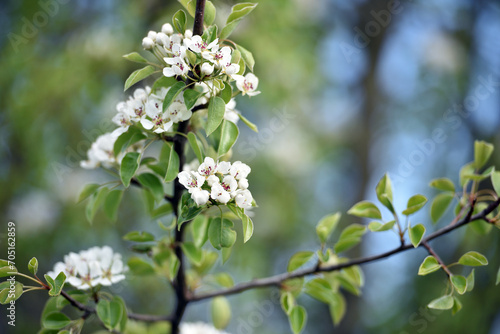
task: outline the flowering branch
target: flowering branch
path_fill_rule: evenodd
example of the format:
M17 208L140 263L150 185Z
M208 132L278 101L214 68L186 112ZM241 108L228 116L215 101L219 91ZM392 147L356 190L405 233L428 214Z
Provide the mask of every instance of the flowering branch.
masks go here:
M329 272L336 271L356 265L371 263L414 248L413 244L402 244L404 245L391 250L377 255L356 259L348 262L330 266L315 266L312 268L300 270L293 272L280 274L266 278L256 279L249 282L239 284L227 289L223 289L218 291L200 294L195 294L190 297L190 301L199 301L219 296L225 296L239 293L250 289L274 286L280 287L282 283L289 279L298 278L315 274L322 272ZM488 222L490 221L485 217L500 205L500 198L489 205L486 209L475 215L468 215L463 219L454 225L449 225L431 234L422 240L420 246L425 246L431 240L438 238L475 220L484 220ZM474 211L472 206L470 211Z

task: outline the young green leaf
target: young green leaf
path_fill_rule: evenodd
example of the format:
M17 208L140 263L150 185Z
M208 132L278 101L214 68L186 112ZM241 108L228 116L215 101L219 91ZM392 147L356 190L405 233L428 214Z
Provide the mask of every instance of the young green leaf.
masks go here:
M234 281L231 276L227 273L226 273L222 272L224 273L219 273L215 275L214 276L215 281L221 286L227 288L234 286Z
M223 99L219 97L212 97L209 102L208 112L208 116L206 128L206 132L207 136L208 136L217 129L222 122L224 117L225 111L225 104Z
M30 272L35 276L38 270L38 260L34 257L29 261L28 266L28 268Z
M93 194L94 194L101 185L97 184L86 184L80 193L79 196L77 203L79 203Z
M106 197L104 204L104 211L106 215L110 220L115 221L116 221L117 217L118 209L122 199L123 195L123 190L117 189L114 190L109 192Z
M172 103L182 91L185 88L186 84L182 81L178 81L180 82L175 83L169 90L165 97L163 102L162 109L165 112Z
M353 224L346 227L342 232L337 243L336 243L334 247L336 254L347 250L355 246L360 243L362 236L366 233L367 229L365 226L358 224Z
M296 304L294 296L289 292L282 292L280 299L280 303L283 310L287 315L290 315L290 313L293 308Z
M187 136L188 136L188 140L191 147L196 156L197 157L200 164L203 162L204 156L201 148L199 144L195 134L193 132L189 132Z
M177 153L172 147L170 151L168 163L167 170L165 177L165 182L170 182L174 180L177 176L179 172L179 163L180 165L179 157Z
M458 275L452 275L450 278L451 283L459 294L464 294L467 290L467 280L464 276Z
M230 305L226 298L220 296L216 297L212 300L211 307L212 320L215 328L220 329L224 329L228 325L231 318L231 310Z
M155 68L153 66L149 65L141 69L134 71L127 79L124 86L124 91L125 91L133 85L138 82L148 77L155 72Z
M418 224L414 226L409 228L409 237L412 244L415 248L418 247L424 235L426 230L424 226L422 224Z
M434 256L427 256L421 264L418 271L418 275L424 276L425 275L429 274L438 270L442 267L441 266L438 262Z
M239 114L238 113L238 117L242 120L244 124L248 126L252 131L257 132L258 132L258 128L255 124L251 122L246 118L243 115Z
M442 193L437 195L434 199L431 206L431 217L434 223L436 223L444 214L446 212L454 197L454 193L448 192L444 193Z
M335 326L338 325L344 316L346 311L346 303L344 298L341 293L335 291L334 296L334 301L329 305L329 309L331 317Z
M395 212L392 204L393 198L392 186L391 181L387 173L381 179L377 185L376 188L376 192L378 200L393 213Z
M297 305L295 305L292 309L289 315L289 320L291 328L294 334L298 334L301 333L304 328L307 321L307 313L304 307Z
M446 178L439 178L431 181L429 185L434 188L438 189L439 190L451 192L455 193L455 186L453 182L450 179Z
M454 304L452 310L452 315L454 315L461 310L462 306L461 302L455 297L453 297L454 301Z
M113 147L113 153L116 157L122 152L123 152L130 146L137 142L146 138L146 137L138 128L134 127L130 127L127 131L121 134L116 140Z
M108 188L104 187L101 188L101 189L94 193L88 202L86 206L85 212L87 220L88 220L91 224L93 220L95 216L95 215L104 202L109 190Z
M51 329L55 330L63 328L67 326L71 323L71 319L67 316L64 314L60 312L53 312L49 314L42 320L42 326L47 329Z
M483 141L475 141L474 148L474 163L475 167L477 170L484 166L484 165L489 159L495 147L491 144Z
M159 202L163 199L164 195L164 190L162 182L154 174L148 173L143 173L137 176L137 178L138 182L146 189L148 189L152 193L155 198L155 200Z
M483 266L488 265L488 261L485 256L478 252L474 251L470 251L465 254L461 256L458 262L463 265L470 266Z
M322 218L319 222L316 227L316 232L321 243L322 244L326 243L326 242L333 232L338 224L339 218L340 220L341 215L338 211L337 213L326 216Z
M186 89L183 94L184 102L186 106L187 110L188 110L192 109L200 97L204 95L204 93L198 91L193 89Z
M469 292L473 290L475 283L475 279L474 272L475 274L475 269L473 269L467 277L467 292Z
M99 318L108 329L111 330L117 327L120 323L121 318L123 313L122 304L120 301L114 299L110 301L104 299L100 299L98 303L96 308L96 312Z
M393 220L383 224L380 222L375 222L377 221L371 222L369 223L368 228L370 231L375 232L380 232L390 230L392 229L396 222L397 221Z
M305 293L318 300L324 303L330 304L334 302L334 290L331 285L326 279L322 278L316 278L309 281L305 284Z
M494 189L498 196L499 195L500 197L500 171L493 171L495 172L491 173L491 181Z
M290 259L288 263L287 270L289 272L291 272L297 269L303 265L307 262L313 257L314 253L315 252L309 251L302 251L293 255Z
M23 293L23 286L24 285L19 282L13 282L14 286L11 290L11 282L9 281L5 281L7 282L2 282L9 287L4 287L0 288L0 304L5 305L17 300Z
M206 1L205 7L204 18L204 23L208 26L212 25L213 21L214 22L216 15L216 9L212 2L210 1Z
M382 218L380 210L378 209L376 205L371 202L367 201L363 201L356 203L354 206L349 209L347 213L354 216L367 218L380 219Z
M251 52L244 48L240 45L236 45L237 49L240 53L243 60L246 66L252 71L255 64L255 61L253 56Z
M250 217L249 217L245 214L243 214L241 218L243 228L243 232L244 242L245 243L252 237L254 229L254 225L253 222Z
M50 288L49 293L50 296L58 296L61 292L61 291L64 286L66 278L66 276L64 272L60 272L55 279L45 274L44 276L46 281Z
M421 195L413 195L408 201L407 205L407 209L403 211L404 215L408 216L418 211L427 203L427 199L425 196Z
M149 263L138 257L134 257L130 258L127 264L131 271L134 275L142 276L151 275L155 273L155 271L153 267Z
M222 248L229 248L235 243L236 239L236 233L233 229L233 222L225 218L220 218L218 217L211 220L208 231L208 237L213 247L219 250Z
M122 56L124 58L130 61L138 63L147 63L148 61L142 56L138 53L137 52L133 52Z
M154 241L155 239L154 235L148 232L142 231L134 231L127 233L123 238L124 240L136 242L145 242Z
M187 18L186 13L182 10L178 10L173 16L172 20L173 26L178 33L183 34L185 34L184 33L186 29Z
M475 163L473 162L471 162L465 165L461 168L459 173L460 185L462 187L466 184L469 179L470 174L471 175L474 175L475 169Z
M122 182L125 187L129 187L131 179L132 179L139 166L140 153L136 152L128 152L124 157L121 164L120 169L120 175Z
M225 155L232 147L235 143L239 135L239 131L237 126L232 122L223 119L222 123L222 127L221 136L218 148L218 157Z
M201 248L204 245L208 238L208 225L209 221L207 216L202 215L198 215L190 224L192 234L194 243L197 248Z
M454 301L453 297L449 295L445 295L432 301L428 304L428 307L432 309L445 310L450 309L453 307Z
M202 257L202 251L200 248L196 247L194 243L189 242L186 242L182 243L181 247L184 253L191 263L192 263L197 266L201 265Z
M194 17L196 9L196 0L178 0L185 8L192 17Z
M155 91L163 87L164 88L168 88L179 82L175 77L168 77L162 76L154 82L152 89L152 91Z
M225 27L222 30L219 39L226 39L232 32L236 27L240 21L254 9L258 5L251 3L241 3L232 7L232 11L228 18L227 18Z
M220 96L224 101L227 105L229 103L232 98L232 88L230 84L229 83L225 83L224 85L224 89L221 91ZM231 62L234 63L234 61ZM234 54L234 51L233 52Z

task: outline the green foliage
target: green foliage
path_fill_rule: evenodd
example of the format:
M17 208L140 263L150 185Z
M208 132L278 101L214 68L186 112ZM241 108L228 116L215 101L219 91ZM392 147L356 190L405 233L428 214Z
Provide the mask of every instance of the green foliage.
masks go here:
M207 136L211 134L219 127L223 120L225 111L225 104L223 99L219 97L212 97L209 102L208 112L208 116L206 128L205 128Z
M137 52L133 52L122 56L124 58L130 61L138 63L147 63L148 61L142 56L138 53Z
M474 164L476 169L479 169L483 167L485 163L489 160L494 149L494 147L492 144L484 142L485 141L475 141L474 148Z
M149 263L138 257L131 257L128 261L127 265L133 274L138 276L142 276L153 275L155 272L154 268Z
M446 295L444 296L436 299L432 301L428 304L428 307L432 309L443 310L447 310L452 308L454 304L454 298L450 295Z
M338 211L337 213L326 216L322 218L319 222L316 227L316 233L318 237L320 240L321 244L325 244L335 229L338 224L339 219L340 220L341 215Z
M397 221L393 220L386 223L374 222L370 222L368 226L368 229L373 232L380 232L390 230L393 228L396 222Z
M382 218L381 213L377 206L371 202L367 201L361 201L348 210L348 214L360 217L377 219L381 219Z
M64 272L60 272L55 279L47 275L44 275L46 281L49 287L50 287L49 294L51 297L57 296L61 293L62 289L64 286L66 278L66 276Z
M228 153L235 143L239 135L239 131L237 126L232 122L226 120L222 120L222 127L220 140L218 148L218 153L216 154L220 157Z
M44 317L44 318L42 322L42 326L47 329L55 329L53 330L61 329L67 326L71 323L71 319L69 317L64 314L60 312L53 312L48 314Z
M404 215L408 216L420 210L427 203L427 199L425 196L421 195L413 195L408 201L407 205L407 209L403 211Z
M436 223L444 214L447 210L451 203L454 197L454 194L450 192L446 192L444 193L438 194L434 199L431 206L431 217L433 222Z
M222 30L219 36L220 39L226 39L234 30L241 20L253 10L257 5L252 3L239 3L241 4L234 5L230 14L226 21L226 25Z
M414 226L409 228L409 237L411 242L414 247L418 247L424 235L426 230L424 226L422 224L418 224Z
M336 254L347 250L355 246L361 242L362 236L366 233L367 229L365 226L358 224L353 224L346 227L342 232L337 242L334 247Z
M393 202L393 199L392 184L388 174L385 174L381 179L377 185L376 188L376 194L379 201L387 208L393 213L395 213L392 202ZM377 218L375 217L370 217L373 218Z
M466 266L484 266L488 265L488 261L485 256L475 251L471 251L461 256L458 262L459 263Z
M163 111L166 111L168 108L183 90L186 86L186 85L183 81L179 81L172 86L170 88L164 99L162 107Z
M187 22L187 17L186 13L182 10L178 10L173 16L172 20L173 26L178 33L183 34L185 33Z
M138 242L145 242L154 241L155 239L154 235L150 233L142 231L134 231L127 233L123 238L124 240Z
M28 266L28 268L30 272L35 276L38 270L38 260L34 257L29 261Z
M463 294L467 291L467 280L464 276L458 275L454 275L450 277L450 280L455 289L458 293L462 295Z
M24 287L22 283L15 281L7 281L2 283L3 284L0 288L0 304L4 305L8 304L12 301L16 301L23 293L23 287ZM12 286L13 284L13 288L11 288Z
M250 71L253 71L253 68L255 64L255 61L253 56L251 52L244 48L240 45L236 45L238 51L240 52L241 58Z
M429 185L432 187L442 191L446 191L454 193L455 191L455 186L453 182L450 179L446 178L439 178L431 181Z
M314 256L314 252L308 251L302 251L293 255L290 259L288 263L287 270L289 272L291 272L299 268L307 262Z
M305 326L307 321L307 313L304 307L297 305L295 305L291 310L289 316L289 320L291 328L294 334L296 334L301 333Z
M120 175L123 185L127 188L130 184L131 180L134 176L139 166L140 153L136 152L128 152L124 157L121 164L120 169Z
M106 327L107 329L112 330L118 327L122 330L124 330L126 322L122 322L122 318L125 314L126 319L126 312L125 305L122 299L116 296L111 300L107 300L103 299L99 300L96 308L96 312L99 318Z
M216 297L212 300L211 307L212 320L215 328L220 329L224 329L229 324L231 317L231 309L229 303L225 297Z
M236 231L233 230L233 222L225 218L213 218L210 222L208 230L208 238L213 246L215 248L219 250L222 248L229 248L235 243L236 239Z
M117 217L118 209L120 205L123 195L123 191L119 189L117 189L110 191L107 195L104 204L104 211L108 218L112 221L116 221Z
M141 69L134 71L127 79L124 86L124 91L125 91L132 86L142 80L143 80L151 75L155 72L155 68L153 66L149 65Z
M438 270L442 267L441 266L438 262L434 256L427 256L421 264L418 271L418 275L422 275L423 276L429 274Z

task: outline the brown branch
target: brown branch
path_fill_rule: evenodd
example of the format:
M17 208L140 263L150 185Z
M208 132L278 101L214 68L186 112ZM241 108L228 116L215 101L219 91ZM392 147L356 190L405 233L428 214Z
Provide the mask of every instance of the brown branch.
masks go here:
M336 271L356 265L360 265L377 261L414 248L413 244L405 244L391 250L377 255L352 260L345 263L329 266L318 267L308 268L289 273L285 273L265 278L257 279L236 285L230 288L212 292L191 295L189 301L198 301L219 296L226 296L242 292L251 289L275 286L279 287L284 281L295 278L298 278L323 272L329 272ZM473 221L482 219L487 220L486 216L500 205L500 199L497 199L481 212L475 215L469 214L463 219L454 225L449 225L431 234L422 240L421 247L432 240L440 237Z
M423 241L422 243L421 241L422 246L426 248L428 250L429 254L433 256L441 266L448 276L449 277L453 276L452 275L452 274L446 265L438 255L427 242Z

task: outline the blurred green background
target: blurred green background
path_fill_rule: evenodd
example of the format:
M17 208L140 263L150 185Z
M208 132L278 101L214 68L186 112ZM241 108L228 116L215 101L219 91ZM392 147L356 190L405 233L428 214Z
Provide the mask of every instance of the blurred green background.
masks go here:
M418 192L430 197L435 194L427 185L432 178L446 176L457 181L459 168L472 159L473 139L483 139L500 146L500 4L493 0L366 1L316 0L261 0L258 7L240 26L231 38L254 53L261 96L238 99L238 109L259 126L259 134L243 129L234 156L251 166L250 187L259 206L255 211L255 236L243 247L240 240L225 268L239 282L283 272L290 256L297 251L318 248L313 226L322 216L338 210L344 212L359 199L374 199L374 186L387 170L394 181L396 205L401 210L410 196ZM158 31L181 6L174 1L82 0L0 1L0 198L1 254L6 252L6 223L13 220L17 227L16 261L21 269L33 255L38 257L42 274L69 252L109 244L126 257L132 256L121 236L135 228L159 233L156 222L148 218L139 192L135 188L126 193L117 224L112 224L100 213L92 226L85 220L84 205L76 205L76 197L85 183L106 181L109 177L102 171L86 171L78 167L92 141L100 134L111 130L115 104L128 96L122 90L124 79L137 67L121 58L123 54L141 50L141 41L149 29ZM327 333L500 333L500 289L493 284L500 263L498 230L484 236L466 228L432 243L446 263L454 261L467 250L475 249L490 258L490 266L476 270L475 292L462 297L464 308L457 316L426 311L424 306L444 290L446 276L441 272L425 277L416 277L417 268L427 253L420 249L365 266L366 285L361 298L348 296L347 316L339 327L333 329L327 307L304 295L299 301L310 311L306 334ZM289 333L287 320L268 288L231 297L234 317L228 329L229 333ZM135 312L165 314L174 303L165 280L130 279L110 290L121 294ZM5 308L0 308L0 333L36 333L46 294L34 291L18 300L16 330L6 326ZM397 238L389 233L366 236L362 246L349 253L353 256L374 254L397 246ZM210 321L208 301L189 306L185 320ZM213 0L218 9L218 24L223 24L233 2ZM427 209L413 219L432 229ZM358 221L344 214L342 225ZM499 166L500 155L496 152L493 161ZM450 212L441 226L451 219Z

